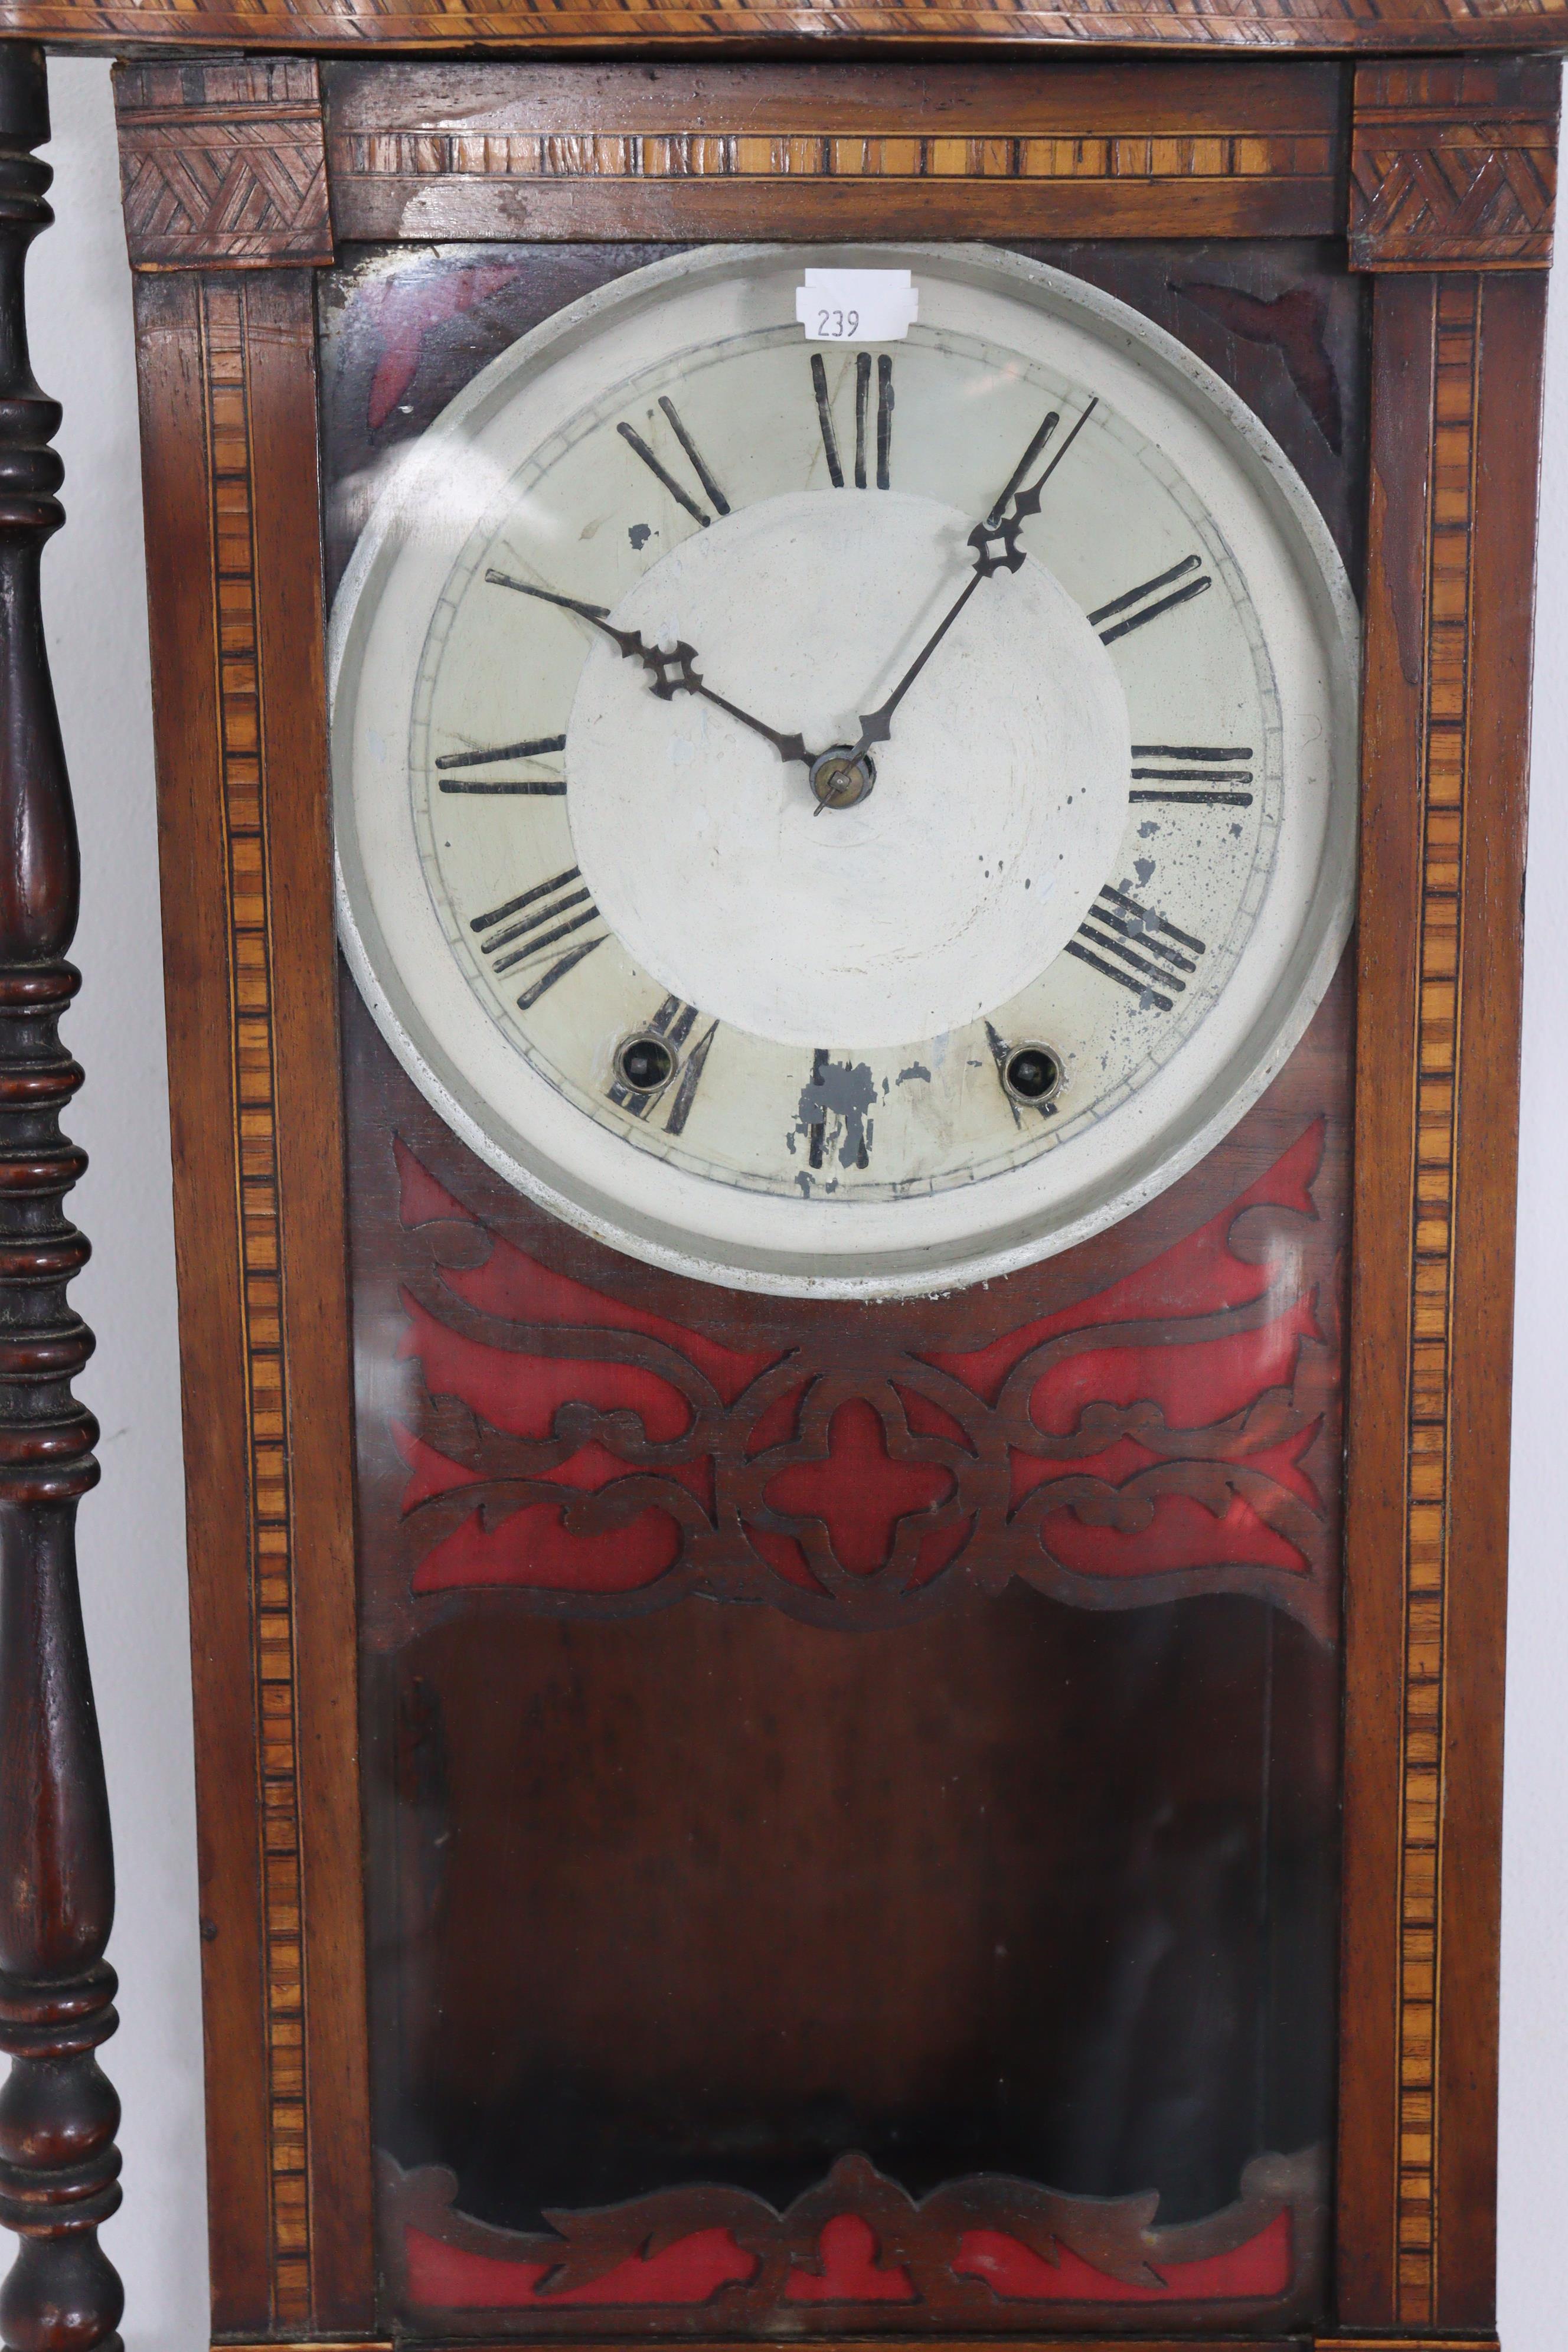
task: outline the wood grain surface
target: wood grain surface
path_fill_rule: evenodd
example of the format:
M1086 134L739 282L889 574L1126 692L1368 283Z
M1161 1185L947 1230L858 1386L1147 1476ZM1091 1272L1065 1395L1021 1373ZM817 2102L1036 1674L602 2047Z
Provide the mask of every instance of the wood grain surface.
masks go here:
M1522 276L1384 278L1374 306L1372 528L1368 572L1355 1223L1346 1580L1348 1691L1339 2246L1341 2316L1352 2325L1414 2330L1487 2326L1492 2299L1501 1704L1524 807L1543 282Z
M1500 2352L1495 2334L1435 2336L1402 2333L1398 2337L1342 2335L1336 2332L1307 2338L1296 2334L1288 2338L1247 2336L1247 2352ZM1237 2336L1195 2336L1185 2331L1177 2336L1117 2336L1115 2352L1238 2352ZM1069 2337L1053 2334L1048 2339L1009 2338L1009 2352L1104 2352L1104 2336ZM316 2341L298 2338L270 2338L264 2341L226 2341L223 2352L316 2352ZM330 2352L393 2352L391 2338L352 2342L333 2338ZM991 2352L992 2338L957 2336L948 2339L944 2352ZM853 2352L854 2339L818 2339L814 2352ZM916 2352L915 2345L883 2336L879 2341L878 2352ZM710 2344L704 2352L752 2352L752 2346L732 2341ZM579 2342L574 2352L621 2352L617 2345ZM457 2352L436 2339L427 2339L429 2352ZM929 2345L921 2345L918 2352L929 2352Z
M1350 215L1352 266L1367 270L1547 268L1552 257L1561 77L1556 65L1541 59L1362 67L1355 71Z
M299 266L333 258L319 74L313 59L288 58L121 67L114 77L123 208L129 253L134 268Z
M344 238L668 236L1313 235L1335 229L1342 210L1344 97L1342 68L1331 65L1145 62L925 68L887 65L340 68L329 77L331 174L338 230Z
M1297 2336L1247 2336L1246 2352L1308 2352L1309 2343L1315 2352L1497 2352L1496 2339L1449 2340L1428 2346L1407 2339L1392 2348L1385 2338L1375 2344L1329 2337L1311 2339ZM1185 2330L1178 2336L1118 2336L1115 2352L1238 2352L1236 2336L1196 2335ZM1052 2335L1047 2338L1008 2338L1008 2352L1105 2352L1105 2336ZM224 2340L223 2352L327 2352L324 2338L279 2337ZM333 2337L329 2352L394 2352L392 2338L348 2341ZM944 2352L993 2352L994 2338L954 2336L944 2340ZM754 2352L753 2339L717 2340L704 2347L704 2352ZM813 2352L852 2352L858 2338L816 2338ZM917 2342L881 2336L877 2352L917 2352ZM624 2352L619 2340L575 2344L573 2352ZM437 2337L421 2339L421 2352L458 2352L458 2347ZM918 2342L918 2352L931 2352L929 2341ZM472 2352L471 2344L463 2344L460 2352Z
M430 51L579 52L607 48L753 50L762 45L812 49L834 41L910 47L1058 46L1184 51L1366 53L1374 56L1461 50L1562 50L1568 43L1568 8L1563 0L1017 0L1000 7L970 0L922 8L910 0L719 0L717 6L663 5L657 0L4 0L0 30L58 47L113 51L126 47L279 49L304 53Z
M350 1491L351 1441L316 490L313 303L307 276L142 278L138 314L167 969L195 1685L215 2325L221 2330L363 2326L371 2317Z
M1496 1902L1520 902L1548 108L1528 70L1483 108L1472 64L1450 85L1367 79L1359 102L1359 257L1376 278L1352 1363L1354 1378L1348 1530L1347 1777L1337 2303L1344 2352L1370 2341L1490 2352L1496 2035ZM144 189L142 260L201 264L138 288L176 1161L196 1670L216 2326L228 2340L312 2342L374 2326L348 1468L350 1460L339 1050L328 896L312 292L288 245L303 218L263 172L174 209L165 171ZM1189 67L336 66L327 74L330 175L351 236L552 239L548 277L570 300L610 248L579 239L750 233L1150 235L1212 239L1166 268L1154 244L1038 248L1148 307L1243 387L1304 470L1359 574L1362 299L1336 256L1279 236L1343 225L1349 115L1339 68L1214 62L1215 48L1551 48L1568 37L1568 8L1499 6L1460 17L1439 0L1374 16L1343 0L1310 11L725 7L401 13L16 1L0 14L10 28L110 47L135 40L328 54L410 48L745 43L1138 42L1212 52ZM382 347L341 327L345 275L322 285L328 348L367 402L405 369L392 404L357 437L369 464L438 408L455 353L470 371L528 324L510 253L468 257L465 299L426 331L418 313L419 252L400 257L412 308L385 299ZM1450 141L1416 119L1435 89L1450 131L1469 110L1501 134L1464 151L1526 159L1454 173ZM286 77L255 101L298 134L307 104ZM217 108L211 67L169 100L181 111ZM334 566L355 523L349 492L327 515Z

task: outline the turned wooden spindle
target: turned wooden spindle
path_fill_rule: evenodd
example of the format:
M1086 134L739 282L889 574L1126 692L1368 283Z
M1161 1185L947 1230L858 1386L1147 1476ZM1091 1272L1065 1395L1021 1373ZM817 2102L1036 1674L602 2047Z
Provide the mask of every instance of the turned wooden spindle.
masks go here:
M60 1133L59 1118L83 1076L57 1034L79 978L65 959L79 914L79 847L42 629L39 574L43 543L62 520L60 460L48 446L61 415L29 372L23 276L30 240L53 218L44 196L53 173L31 152L49 136L44 54L33 44L0 43L0 2046L15 2062L0 2095L0 2221L22 2234L22 2248L0 2291L0 2334L15 2352L81 2352L119 2343L121 2284L98 2243L98 2227L119 2205L118 2100L94 2053L115 2027L114 1977L103 1958L113 1913L113 1873L107 1796L80 1612L74 1545L76 1504L97 1480L96 1424L69 1387L94 1344L65 1293L89 1253L62 1206L86 1160Z

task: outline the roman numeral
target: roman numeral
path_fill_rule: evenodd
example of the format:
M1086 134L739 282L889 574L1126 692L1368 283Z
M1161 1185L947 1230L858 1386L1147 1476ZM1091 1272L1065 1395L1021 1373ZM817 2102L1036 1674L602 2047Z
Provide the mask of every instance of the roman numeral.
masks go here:
M1064 1079L1059 1057L1046 1045L1007 1044L988 1019L984 1024L1004 1097L1007 1102L1016 1128L1022 1128L1024 1108L1033 1109L1047 1120L1056 1116L1056 1097Z
M1067 942L1068 952L1139 997L1142 1009L1173 1010L1173 995L1184 992L1187 979L1198 970L1194 960L1207 952L1205 945L1117 888L1104 885L1076 938Z
M700 1087L706 1063L720 1024L717 1018L692 1047L684 1065L670 1110L665 1121L666 1132L679 1136L684 1130Z
M830 480L834 488L841 489L846 485L835 430L824 358L819 352L811 356L810 368L819 424Z
M710 527L714 516L704 509L683 486L631 425L622 421L616 430L680 507L702 527ZM697 448L671 399L664 395L658 404L691 467L710 506L721 517L731 511L724 494Z
M471 751L448 753L437 759L434 764L438 772L496 765L516 760L533 760L564 750L566 739L564 734ZM567 788L563 781L502 782L448 776L444 772L438 790L445 794L484 795L563 796Z
M553 962L517 1000L518 1010L527 1012L600 945L604 944L609 934L603 933L576 945Z
M824 1113L812 1121L808 1130L808 1165L813 1170L821 1170L824 1161L826 1137L826 1117ZM815 1048L812 1073L812 1086L820 1101L822 1087L826 1076L830 1058L830 1048Z
M880 491L890 488L890 449L894 397L891 357L884 353L879 355L878 369L877 456L877 487Z
M1021 1108L1006 1086L1005 1076L1008 1048L991 1022L987 1019L984 1024L985 1033L993 1055L1004 1098L1006 1102L1016 1128L1022 1129Z
M875 458L876 488L885 490L890 488L890 454L894 397L892 356L882 352L876 359L877 398L875 424ZM856 360L854 485L860 489L868 488L868 450L871 426L870 400L873 365L872 353L860 352ZM810 367L818 419L830 480L836 488L846 487L823 354L816 352L811 356Z
M808 1166L815 1171L821 1170L825 1161L826 1139L826 1110L824 1107L807 1128ZM811 1090L819 1105L825 1103L823 1091L831 1064L831 1048L818 1048L814 1051ZM862 1121L855 1163L859 1170L865 1171L869 1165L869 1142Z
M679 1136L687 1125L720 1023L715 1018L679 1065L679 1058L700 1016L699 1008L672 995L667 997L647 1024L647 1034L662 1038L677 1057L681 1075L664 1122L666 1132ZM634 1118L644 1118L665 1088L636 1089L618 1077L607 1088L609 1099Z
M1133 744L1130 802L1137 803L1170 803L1247 808L1253 804L1253 793L1238 788L1253 784L1254 772L1238 764L1253 759L1252 748L1196 745ZM1159 785L1162 789L1137 789L1141 786Z
M1089 624L1099 629L1102 642L1108 646L1168 612L1206 593L1213 583L1210 575L1200 572L1201 559L1195 553L1089 614ZM1178 580L1186 583L1168 594L1158 593ZM1106 620L1114 622L1109 628L1100 626ZM1124 614L1129 617L1118 620L1114 616Z
M470 921L470 929L480 938L480 953L497 958L492 969L498 975L531 960L566 937L598 920L598 912L586 887L580 885L580 872L574 866Z

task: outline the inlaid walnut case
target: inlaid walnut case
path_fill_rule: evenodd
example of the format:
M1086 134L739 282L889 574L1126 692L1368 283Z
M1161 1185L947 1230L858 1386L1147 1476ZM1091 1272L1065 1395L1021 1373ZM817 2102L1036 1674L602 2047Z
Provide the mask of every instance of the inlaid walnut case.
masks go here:
M1558 7L1389 14L845 11L293 13L9 3L0 83L0 362L12 465L0 522L6 1234L0 1581L5 1693L0 2209L26 2242L0 2304L15 2351L114 2343L121 2294L94 2233L117 2201L116 2104L92 2053L112 2029L109 1835L69 1541L92 1426L67 1391L89 1346L63 1296L85 1248L58 1210L81 1160L58 1135L76 854L38 625L37 548L58 520L53 409L26 371L19 272L46 210L42 41L112 47L137 324L160 793L195 1672L215 2343L834 2340L1492 2347L1503 1573L1524 803L1540 365L1556 157ZM990 242L1069 274L1175 337L1271 435L1347 567L1363 631L1356 932L1301 1043L1219 1144L1129 1217L989 1285L868 1303L726 1289L620 1254L511 1188L410 1083L340 961L334 931L325 621L382 481L480 371L565 307L686 247Z

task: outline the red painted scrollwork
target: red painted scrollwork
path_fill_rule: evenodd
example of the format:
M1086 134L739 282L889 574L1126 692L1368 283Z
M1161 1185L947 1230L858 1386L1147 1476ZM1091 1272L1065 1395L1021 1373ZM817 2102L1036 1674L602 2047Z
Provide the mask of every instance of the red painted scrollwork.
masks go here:
M1326 1629L1334 1516L1310 1468L1336 1382L1316 1201L1327 1123L1310 1117L1262 1172L1140 1265L971 1345L945 1345L941 1302L930 1307L924 1330L879 1331L850 1311L841 1327L759 1313L753 1345L670 1317L550 1266L439 1180L407 1141L395 1141L400 1226L425 1252L400 1284L399 1359L418 1375L389 1429L407 1474L399 1499L398 1546L411 1600L501 1587L542 1607L595 1614L661 1604L689 1591L770 1603L817 1622L885 1623L975 1587L994 1591L1013 1578L1094 1607L1205 1590L1255 1589Z
M742 2189L710 2184L667 2189L613 2207L551 2214L545 2232L511 2232L479 2222L453 2209L454 2178L435 2167L406 2173L383 2158L382 2200L388 2267L407 2304L477 2331L498 2310L591 2330L609 2309L657 2307L714 2326L799 2335L872 2318L874 2307L894 2305L900 2326L1039 2326L1041 2305L1051 2306L1052 2323L1077 2308L1145 2307L1171 2320L1196 2305L1236 2321L1280 2307L1308 2289L1320 2267L1324 2227L1321 2152L1259 2157L1245 2168L1238 2201L1199 2222L1159 2228L1153 2193L1113 2199L1074 2198L1001 2175L973 2175L916 2200L859 2154L847 2157L783 2211Z

